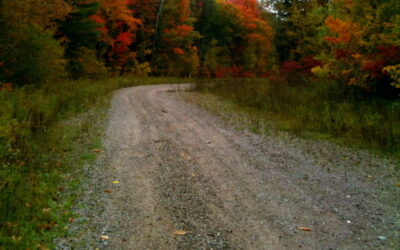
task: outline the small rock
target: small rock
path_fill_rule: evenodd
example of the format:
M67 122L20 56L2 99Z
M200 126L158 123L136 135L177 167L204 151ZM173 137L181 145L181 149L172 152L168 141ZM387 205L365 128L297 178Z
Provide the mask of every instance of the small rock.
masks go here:
M377 239L383 241L385 241L387 238L384 236L378 236Z

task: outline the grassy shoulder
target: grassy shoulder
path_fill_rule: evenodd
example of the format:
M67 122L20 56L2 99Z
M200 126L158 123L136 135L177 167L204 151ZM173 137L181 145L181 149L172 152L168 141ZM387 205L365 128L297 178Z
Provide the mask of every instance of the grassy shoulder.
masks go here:
M109 103L112 91L119 88L150 84L173 83L184 82L188 79L156 78L115 78L96 81L84 80L39 86L29 86L11 91L0 91L0 164L0 249L44 249L51 248L54 237L62 237L68 224L73 218L70 209L76 197L79 193L82 174L82 166L96 160L97 149L101 149L101 137L104 127L105 116Z
M269 81L265 79L225 79L220 80L202 81L197 84L196 90L208 96L201 105L223 117L236 117L241 122L235 126L244 127L258 133L269 133L271 129L278 131L287 131L295 134L300 137L329 140L342 145L366 149L391 155L400 158L400 102L396 100L368 99L345 98L354 94L348 93L333 83L328 83L324 85L308 84L291 85L286 83ZM218 100L218 107L212 107L207 99ZM240 113L239 117L234 113Z

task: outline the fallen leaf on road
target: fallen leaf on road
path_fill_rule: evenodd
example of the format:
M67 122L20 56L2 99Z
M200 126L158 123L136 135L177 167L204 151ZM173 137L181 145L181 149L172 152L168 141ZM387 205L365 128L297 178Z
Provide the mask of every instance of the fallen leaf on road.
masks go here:
M102 151L99 149L94 149L94 152L99 153Z
M117 181L112 181L113 184L119 184L121 182Z
M101 235L100 238L102 240L109 240L109 236L107 235Z
M179 230L175 230L177 231L174 231L173 235L174 233L174 235L183 236L189 233L189 231Z
M164 109L162 109L160 110L164 113L168 113L168 111Z
M112 193L112 190L104 190L105 193Z
M306 231L312 231L312 229L308 227L299 227L299 230Z
M191 160L191 159L190 155L186 154L188 153L182 152L180 154L181 157L187 160Z

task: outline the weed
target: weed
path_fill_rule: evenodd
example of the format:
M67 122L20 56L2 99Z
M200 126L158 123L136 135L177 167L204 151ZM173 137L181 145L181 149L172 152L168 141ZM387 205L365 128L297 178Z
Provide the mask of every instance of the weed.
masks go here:
M376 97L365 97L353 90L346 88L335 82L288 83L287 81L272 81L265 79L230 79L208 80L203 79L198 82L195 89L202 92L209 92L230 101L251 112L257 113L258 119L270 119L274 120L279 129L290 131L303 136L311 136L321 138L328 138L348 144L371 148L398 155L400 154L400 100L389 100ZM259 126L253 125L251 131L259 131Z

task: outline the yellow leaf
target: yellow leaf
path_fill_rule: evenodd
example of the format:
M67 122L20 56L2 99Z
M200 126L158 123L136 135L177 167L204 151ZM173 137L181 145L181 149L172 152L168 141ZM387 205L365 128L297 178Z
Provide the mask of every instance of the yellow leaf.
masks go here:
M175 232L174 230L174 235L183 236L191 232L187 231L181 230L176 230Z
M119 184L121 182L117 181L112 181L113 184Z
M109 236L107 235L101 235L100 238L102 240L109 240Z

